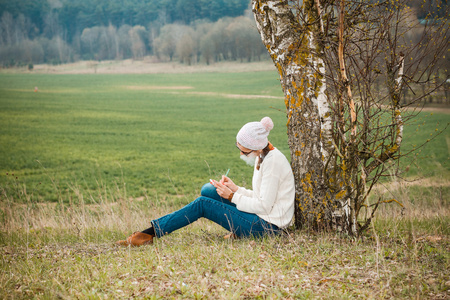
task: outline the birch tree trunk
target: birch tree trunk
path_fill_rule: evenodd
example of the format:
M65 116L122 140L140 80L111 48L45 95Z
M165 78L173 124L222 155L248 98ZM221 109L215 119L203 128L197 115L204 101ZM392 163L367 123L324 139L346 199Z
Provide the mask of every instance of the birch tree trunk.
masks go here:
M321 229L333 227L348 227L348 210L342 210L348 203L336 201L336 196L339 192L330 187L329 180L337 180L336 176L329 176L325 174L325 170L330 170L334 154L332 138L332 118L326 95L325 67L322 60L323 50L318 38L323 32L323 24L319 16L321 9L319 2L312 0L304 0L304 19L302 23L294 13L287 0L252 0L252 6L257 26L263 42L267 48L272 59L279 72L282 88L284 92L287 117L288 140L291 151L291 161L296 183L296 226L301 227L306 225ZM336 216L341 217L336 220Z
M400 152L404 124L418 114L404 114L406 108L424 100L431 92L420 91L420 87L427 86L441 74L448 46L450 27L448 21L437 14L424 25L407 23L414 13L408 6L408 0L355 1L341 0L305 0L296 2L285 0L252 0L252 8L261 38L278 70L285 97L288 139L291 152L291 162L296 182L296 225L320 230L331 229L355 235L367 229L379 205L385 203L400 203L394 199L385 200L381 198L370 204L368 196L380 178L395 175L399 170L394 162L414 151ZM414 99L402 103L403 87L413 90ZM418 26L421 32L417 43L405 37ZM444 77L434 90L446 82ZM383 82L384 86L380 87L378 82ZM447 10L441 14L448 15Z

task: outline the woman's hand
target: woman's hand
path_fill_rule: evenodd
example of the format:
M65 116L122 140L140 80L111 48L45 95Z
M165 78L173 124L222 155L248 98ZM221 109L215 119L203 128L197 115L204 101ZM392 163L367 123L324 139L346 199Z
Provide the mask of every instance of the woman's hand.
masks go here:
M210 182L216 187L216 190L219 196L225 199L229 199L230 195L233 193L232 190L220 182L222 182L222 180L219 182L214 180Z
M224 175L222 175L222 180L221 178L220 183L224 185L229 188L232 192L237 192L238 188L238 186L228 177Z

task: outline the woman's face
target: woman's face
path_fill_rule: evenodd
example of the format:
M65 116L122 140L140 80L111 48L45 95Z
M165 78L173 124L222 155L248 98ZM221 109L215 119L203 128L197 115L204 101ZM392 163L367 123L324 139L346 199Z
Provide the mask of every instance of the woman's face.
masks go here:
M245 161L248 165L254 166L256 161L256 157L261 154L261 150L252 150L244 147L238 143L236 143L237 148L240 150L240 158Z
M254 150L252 150L244 147L238 143L236 143L236 147L240 150L241 155L249 156L252 153L256 151Z

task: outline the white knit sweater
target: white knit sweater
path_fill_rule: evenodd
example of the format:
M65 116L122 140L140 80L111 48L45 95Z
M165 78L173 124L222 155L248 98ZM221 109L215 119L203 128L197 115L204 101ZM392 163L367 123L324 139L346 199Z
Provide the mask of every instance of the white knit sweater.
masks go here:
M289 226L293 219L294 211L295 189L294 178L291 167L287 159L277 148L268 153L260 167L260 170L254 169L252 184L253 190L249 190L239 186L231 201L236 204L237 208L242 211L256 214L261 218L268 222L276 225L281 228Z

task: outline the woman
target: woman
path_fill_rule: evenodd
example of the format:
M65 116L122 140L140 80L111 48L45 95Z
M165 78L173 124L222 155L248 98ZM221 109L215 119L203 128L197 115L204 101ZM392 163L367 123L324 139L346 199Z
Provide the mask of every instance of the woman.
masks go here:
M269 233L278 234L291 223L294 213L294 200L295 194L293 173L289 163L285 156L268 141L268 136L274 125L270 117L265 117L259 122L251 122L244 125L237 134L236 146L240 151L242 159L254 167L252 183L253 191L238 186L228 177L224 175L220 181L213 180L202 187L201 196L189 204L179 210L155 220L151 221L152 226L144 231L134 233L125 240L118 241L117 244L127 246L139 246L152 243L155 237L159 238L174 231L190 224L202 217L206 218L220 225L231 232L233 236L241 237L248 236L261 236Z

